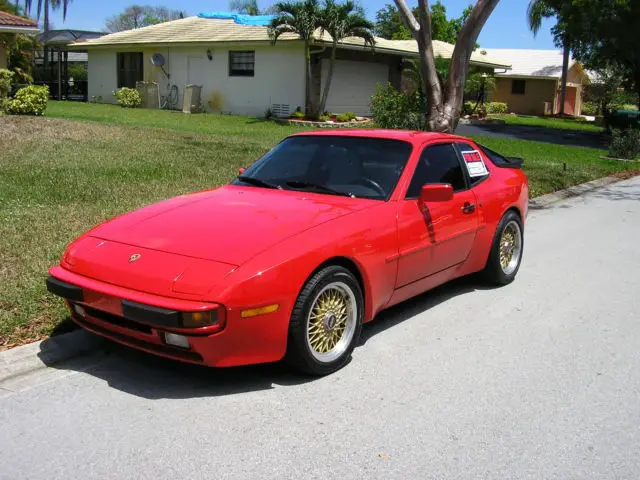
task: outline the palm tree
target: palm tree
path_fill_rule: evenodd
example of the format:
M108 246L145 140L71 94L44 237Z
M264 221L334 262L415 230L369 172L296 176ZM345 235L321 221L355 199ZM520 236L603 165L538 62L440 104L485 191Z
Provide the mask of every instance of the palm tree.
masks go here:
M321 21L322 25L321 30L328 33L332 38L332 49L329 66L320 104L319 109L320 113L324 112L332 79L336 59L337 45L348 37L355 37L364 39L365 46L369 45L373 48L375 44L374 36L372 32L375 27L373 23L366 19L362 12L352 0L346 0L345 3L339 4L332 0L325 0Z
M45 33L49 31L49 17L50 11L59 10L62 6L63 14L63 22L66 18L68 7L72 0L38 0L37 7L37 20L39 21L41 15L44 9L44 27L43 29ZM24 9L26 14L30 15L33 0L24 0Z
M313 118L317 116L317 109L311 92L312 84L312 75L310 46L314 38L314 32L322 26L322 17L318 0L305 0L297 2L281 2L274 5L275 15L269 26L269 35L273 44L284 34L290 33L298 35L304 42L306 61L307 78L306 95L306 113Z
M562 2L554 2L557 5L552 5L550 0L530 0L527 11L527 15L530 29L536 37L544 18L557 17L559 24L562 20L562 12L558 5L560 3L560 8ZM563 60L561 86L561 90L560 109L559 114L564 116L565 110L565 104L570 52L570 48L568 38L563 34Z

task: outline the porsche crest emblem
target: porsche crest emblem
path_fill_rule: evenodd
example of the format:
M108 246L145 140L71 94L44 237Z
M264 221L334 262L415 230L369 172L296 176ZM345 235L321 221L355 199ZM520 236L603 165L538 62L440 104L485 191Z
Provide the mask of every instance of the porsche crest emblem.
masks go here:
M131 257L129 259L129 263L135 262L136 261L141 258L141 255L136 253L136 254L131 255Z

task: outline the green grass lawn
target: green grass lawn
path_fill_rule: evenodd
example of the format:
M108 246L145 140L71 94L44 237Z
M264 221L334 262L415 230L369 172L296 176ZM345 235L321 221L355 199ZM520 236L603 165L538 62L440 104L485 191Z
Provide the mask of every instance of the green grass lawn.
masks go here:
M558 118L533 116L507 115L492 115L489 117L504 120L509 125L514 125L533 126L560 129L586 131L591 132L600 133L604 131L602 127L597 125L593 122L589 122L583 119Z
M0 116L0 282L4 287L0 292L0 349L48 335L68 317L62 302L47 293L44 284L48 268L57 262L65 246L74 238L92 226L108 218L162 199L223 184L235 176L239 167L248 165L284 137L300 129L243 117L210 115L187 115L165 111L129 110L115 106L75 103L51 102L44 118ZM487 138L477 138L484 144L507 155L524 157L534 196L632 167L634 164L600 160L601 151L584 148L564 147L543 143Z

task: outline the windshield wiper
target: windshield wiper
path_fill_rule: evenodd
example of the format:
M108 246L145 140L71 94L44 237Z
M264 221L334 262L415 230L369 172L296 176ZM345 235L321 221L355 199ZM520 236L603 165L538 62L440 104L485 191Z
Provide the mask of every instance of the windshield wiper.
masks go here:
M241 175L236 178L252 185L268 188L277 189L283 189L280 185L273 184L265 181L258 178L247 176Z
M337 195L346 196L356 198L354 194L333 189L329 187L323 185L310 182L298 181L287 181L285 184L294 188L313 188L329 193Z

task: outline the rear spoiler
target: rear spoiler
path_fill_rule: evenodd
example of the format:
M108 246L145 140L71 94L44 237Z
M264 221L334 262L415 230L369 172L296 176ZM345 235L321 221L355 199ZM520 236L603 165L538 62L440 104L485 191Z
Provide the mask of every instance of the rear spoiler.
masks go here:
M501 168L511 168L520 169L524 163L524 159L519 157L506 157L476 142L478 146L494 165Z
M519 157L505 157L509 164L497 165L506 168L521 168L524 162L524 159Z

